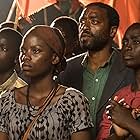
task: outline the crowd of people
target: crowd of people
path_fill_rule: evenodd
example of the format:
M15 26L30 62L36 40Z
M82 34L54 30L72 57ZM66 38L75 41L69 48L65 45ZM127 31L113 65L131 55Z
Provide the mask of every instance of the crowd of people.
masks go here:
M65 16L57 18L52 22L50 26L46 25L38 25L34 26L23 35L21 29L13 22L5 22L0 25L0 140L88 140L140 140L140 135L139 131L140 125L140 94L140 60L140 22L130 25L126 31L122 40L122 49L119 49L118 44L114 40L120 21L119 15L117 11L109 5L99 2L95 2L85 6L79 18L78 22L72 18Z

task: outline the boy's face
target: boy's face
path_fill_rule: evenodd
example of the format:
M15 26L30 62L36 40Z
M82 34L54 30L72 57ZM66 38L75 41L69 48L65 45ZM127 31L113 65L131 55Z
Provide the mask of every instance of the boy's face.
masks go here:
M0 36L0 72L5 72L12 68L14 68L15 64L15 58L17 57L15 52L14 51L14 47L13 45L8 38L4 37L1 33Z
M135 69L139 67L140 67L140 25L139 27L132 26L129 28L128 29L125 34L122 42L122 52L124 60L127 66Z

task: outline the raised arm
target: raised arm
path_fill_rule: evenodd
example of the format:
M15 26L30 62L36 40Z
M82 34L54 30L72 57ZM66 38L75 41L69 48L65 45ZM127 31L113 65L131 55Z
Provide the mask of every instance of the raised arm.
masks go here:
M135 138L137 140L139 140L140 138L140 132L139 134L140 126L140 122L133 117L132 114L131 110L127 108L122 106L118 103L117 102L112 100L111 103L112 107L113 106L110 111L111 118L112 122L116 124L122 128L123 128L129 131L131 135L132 134Z

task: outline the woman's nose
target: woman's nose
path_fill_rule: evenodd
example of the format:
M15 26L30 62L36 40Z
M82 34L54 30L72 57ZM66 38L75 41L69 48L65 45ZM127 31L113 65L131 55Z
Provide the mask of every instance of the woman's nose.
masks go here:
M21 60L24 61L31 60L30 52L27 52L21 55Z

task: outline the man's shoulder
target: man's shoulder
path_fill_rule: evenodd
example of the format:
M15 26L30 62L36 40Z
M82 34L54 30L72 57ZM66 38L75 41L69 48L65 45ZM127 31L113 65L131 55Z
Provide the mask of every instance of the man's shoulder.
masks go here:
M113 50L116 55L120 57L121 55L121 49L113 47Z
M77 82L78 80L76 79L81 79L83 70L82 62L86 56L87 54L88 53L85 53L78 55L67 60L67 65L64 71L61 72L57 77L56 81L64 85L74 87L76 88Z
M84 58L85 56L86 58L87 52L84 53L80 54L68 59L67 60L67 64L76 63L77 62L81 63Z
M120 49L114 48L113 55L112 56L114 61L112 62L116 64L114 65L118 64L118 66L120 66L124 65L124 61L122 56L121 51Z
M113 73L114 74L120 73L118 74L121 75L125 77L123 84L124 83L126 82L131 83L134 79L134 73L133 69L130 68L126 66L126 65L123 59L122 55L121 50L115 49L114 54L114 60L112 64L111 72L110 72L112 77Z
M76 56L69 59L67 59L67 65L64 71L64 73L71 72L69 73L74 72L74 73L80 70L82 70L82 63L84 59L87 55L87 53L83 53L81 54Z

